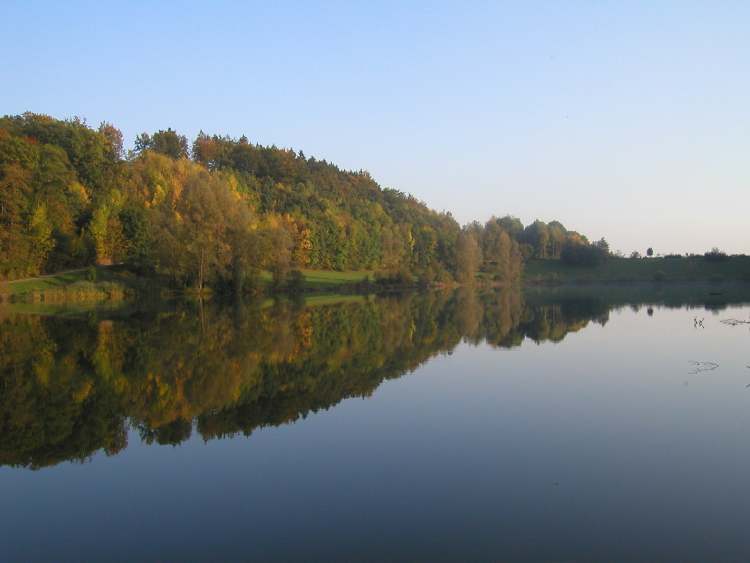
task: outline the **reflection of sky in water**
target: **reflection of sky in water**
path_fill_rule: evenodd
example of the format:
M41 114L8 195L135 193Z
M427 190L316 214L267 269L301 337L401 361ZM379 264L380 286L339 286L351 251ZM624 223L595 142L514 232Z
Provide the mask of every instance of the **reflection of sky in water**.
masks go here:
M433 560L500 559L539 560L747 560L750 556L746 528L750 513L750 388L750 327L722 325L722 318L748 319L750 307L731 307L717 314L701 309L668 309L656 306L651 317L645 308L613 310L605 326L592 323L558 343L525 341L521 347L508 350L462 343L449 355L438 356L404 377L382 383L370 399L348 399L333 408L288 425L256 430L252 436L204 442L197 434L180 446L147 446L131 431L128 448L112 458L98 453L90 464L65 463L35 472L24 469L0 468L4 559L159 559ZM719 363L715 370L691 375L691 361ZM695 328L693 317L704 318L704 328Z

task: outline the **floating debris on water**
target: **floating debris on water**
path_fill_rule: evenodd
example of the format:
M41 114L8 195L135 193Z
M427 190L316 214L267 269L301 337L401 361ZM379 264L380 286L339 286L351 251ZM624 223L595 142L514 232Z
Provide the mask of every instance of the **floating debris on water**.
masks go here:
M688 372L691 374L696 374L708 371L712 371L718 368L719 364L714 362L710 362L690 361L690 364L694 366L692 371Z

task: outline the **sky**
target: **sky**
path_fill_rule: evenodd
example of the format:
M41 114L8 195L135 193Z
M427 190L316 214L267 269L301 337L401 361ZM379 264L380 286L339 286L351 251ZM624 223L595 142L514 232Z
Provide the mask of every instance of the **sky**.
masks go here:
M352 170L367 169L380 184L413 194L434 209L450 211L460 223L511 214L525 222L558 220L594 240L605 236L614 250L644 252L650 245L657 253L700 252L716 246L728 252L750 252L750 2L631 1L401 2L218 2L53 2L1 0L0 11L0 114L43 113L60 118L80 116L94 127L106 119L121 129L129 146L137 134L171 127L192 138L201 130L294 149Z

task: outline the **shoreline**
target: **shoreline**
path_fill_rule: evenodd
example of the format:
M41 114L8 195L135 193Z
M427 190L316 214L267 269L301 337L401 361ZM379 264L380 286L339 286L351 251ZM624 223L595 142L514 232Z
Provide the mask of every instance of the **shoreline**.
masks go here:
M353 271L297 270L298 274L289 276L284 285L274 287L269 272L260 272L253 285L241 294L246 296L287 297L340 294L358 295L395 293L431 289L446 290L470 285L481 290L514 286L525 288L546 288L647 287L662 288L686 286L694 287L702 285L721 293L721 287L750 286L750 257L736 256L721 262L709 262L697 257L676 259L660 258L638 260L613 258L603 264L592 267L570 266L556 260L529 260L519 282L511 283L493 280L489 272L478 272L474 283L444 282L421 283L416 281L403 282L378 277L377 273L369 270ZM232 291L174 287L166 277L141 276L122 265L82 268L11 281L0 281L0 302L49 305L69 303L113 303L138 299L225 299Z

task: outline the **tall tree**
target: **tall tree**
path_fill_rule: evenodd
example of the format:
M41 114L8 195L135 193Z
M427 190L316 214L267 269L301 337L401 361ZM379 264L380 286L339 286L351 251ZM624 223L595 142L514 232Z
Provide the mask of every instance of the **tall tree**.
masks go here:
M456 279L463 283L473 283L481 261L480 250L475 234L468 230L464 230L459 234L456 246Z
M169 128L166 130L159 130L151 136L146 133L140 134L135 141L135 147L137 154L147 150L151 150L158 153L166 155L173 159L188 158L188 143L186 137Z

